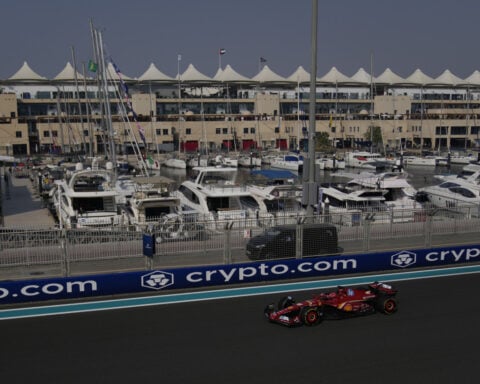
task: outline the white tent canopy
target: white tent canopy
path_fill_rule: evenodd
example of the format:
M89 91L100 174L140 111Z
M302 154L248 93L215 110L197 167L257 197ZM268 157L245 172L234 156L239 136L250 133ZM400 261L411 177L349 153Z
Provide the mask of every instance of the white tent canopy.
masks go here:
M75 71L73 67L70 62L67 62L65 66L62 71L55 76L53 80L60 81L74 81L75 79ZM77 71L76 75L78 80L79 79L83 79L84 77Z
M350 77L350 79L353 83L357 83L366 85L371 83L372 81L375 82L375 78L372 79L371 74L368 73L364 68L360 68L354 75Z
M242 75L237 72L229 65L227 65L224 70L219 69L214 77L214 80L227 83L255 83L252 80Z
M405 80L406 83L420 86L433 85L437 83L433 78L427 75L417 68L412 74L408 76Z
M267 66L269 65L265 65L262 69L257 75L252 78L253 81L261 83L288 83L289 81L285 78L279 75L273 71Z
M303 67L304 66L300 66L286 79L289 81L302 84L309 83L310 81L310 73L307 72Z
M464 80L467 84L472 85L479 86L480 84L480 71L476 70L471 74L471 75Z
M180 81L185 82L194 82L199 83L197 82L209 83L213 82L213 79L205 75L197 70L193 64L189 64L186 70L180 76ZM176 80L178 80L178 75L177 73Z
M175 80L162 72L156 67L154 63L151 63L148 68L138 79L139 81L143 81L150 82L148 81L157 82L171 82Z
M20 69L13 75L8 80L27 81L32 80L36 81L40 81L47 80L47 78L42 76L41 76L32 70L26 61L25 61Z
M332 67L323 77L317 79L317 82L322 83L336 84L349 83L352 81L349 77L338 71L336 67Z
M375 83L378 84L394 85L399 84L404 84L406 83L405 79L404 79L395 73L389 68L387 68L382 74L375 79Z
M442 74L435 79L436 83L449 86L455 86L461 84L465 84L465 82L460 78L452 73L450 70L446 69Z

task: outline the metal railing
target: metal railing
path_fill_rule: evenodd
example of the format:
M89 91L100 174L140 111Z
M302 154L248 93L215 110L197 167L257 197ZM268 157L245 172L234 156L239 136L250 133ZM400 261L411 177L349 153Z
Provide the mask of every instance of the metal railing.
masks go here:
M379 221L375 213L350 213L350 219L346 220L347 212L313 216L250 218L212 222L190 219L186 222L163 227L157 221L142 230L133 226L118 226L110 228L67 229L51 228L0 228L0 280L26 278L35 275L69 275L150 268L159 268L244 262L252 260L247 255L247 245L250 239L275 226L289 224L297 227L296 233L302 236L302 231L297 230L307 223L329 224L334 227L342 253L346 254L439 246L448 244L477 243L480 230L480 219L478 215L460 214L455 212L435 209L420 209L403 213L409 220L394 220L399 214L398 210L388 218L383 211ZM304 257L304 250L311 246L319 250L323 239L315 237L298 241L285 255L285 249L270 252L267 257ZM146 231L155 237L155 253L152 259L146 259L143 253L143 235Z

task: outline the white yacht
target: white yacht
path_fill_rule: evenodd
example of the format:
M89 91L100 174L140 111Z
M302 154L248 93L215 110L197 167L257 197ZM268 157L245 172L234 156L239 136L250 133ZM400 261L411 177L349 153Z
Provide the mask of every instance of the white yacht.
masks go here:
M365 172L366 173L361 173L351 180L346 183L346 188L352 190L385 190L388 192L384 195L386 205L394 208L395 209L412 209L419 208L419 204L415 200L417 191L407 180L407 174L403 172L387 172L376 174Z
M226 167L237 168L239 164L238 163L238 156L231 154L229 156L217 155L215 158L215 162L214 160L215 165L220 166Z
M345 160L341 159L322 157L317 159L316 158L315 163L319 168L321 170L334 170L345 169L346 165Z
M464 166L461 171L457 174L434 175L435 178L442 181L453 181L460 178L472 183L475 185L480 185L480 163L471 163Z
M478 217L480 214L480 185L474 183L470 180L466 180L460 177L455 179L448 179L437 185L420 188L419 192L425 196L431 204L439 208L446 208L452 210L469 214Z
M127 211L129 214L129 223L135 226L137 230L144 230L150 225L159 222L165 215L180 214L180 200L173 189L174 187L174 181L168 178L161 176L144 178L136 178L134 190L126 205Z
M306 211L301 204L303 186L298 181L298 176L290 171L284 170L267 169L265 170L255 170L251 172L252 180L252 184L248 184L248 189L258 204L258 214L259 218L275 219L277 224L292 224L297 223L297 217L306 215Z
M211 160L208 156L200 155L196 155L198 156L193 156L188 159L186 165L187 163L187 167L191 168L196 167L205 167L210 165Z
M472 154L466 155L462 155L458 153L452 153L450 157L450 163L453 164L463 164L465 165L471 163L471 162L476 160L476 159Z
M406 173L402 172L387 172L376 174L365 172L356 176L345 184L346 190L358 191L362 190L373 191L381 190L387 192L383 195L385 205L388 209L393 222L400 222L413 221L415 218L415 211L423 206L422 202L417 200L417 190L408 182Z
M163 165L166 167L171 168L182 169L186 169L187 165L186 161L185 160L180 158L173 157L171 158L166 159Z
M244 167L251 168L261 167L262 163L262 159L259 157L253 154L248 155L246 154L238 157L238 166Z
M195 180L187 180L182 183L179 188L179 195L183 213L186 214L193 212L197 214L200 220L206 220L216 223L219 221L227 221L233 219L246 219L258 209L258 205L245 185L240 185L235 182L237 169L230 167L211 167L196 167L192 170L197 173Z
M382 170L392 166L394 162L387 159L379 153L363 151L355 151L351 152L345 152L345 164L347 167L368 169L371 170Z
M297 172L302 172L303 168L303 160L304 160L303 156L298 154L290 153L291 154L279 155L271 159L270 168L284 169L289 170Z
M350 188L347 188L345 184L338 184L327 183L321 184L319 200L330 205L332 212L344 212L353 210L357 211L386 210L385 197L388 191L381 189L360 189L354 190Z
M403 156L403 165L406 166L423 166L434 167L436 166L438 161L436 157L432 156L428 156L424 157L419 156L407 155L408 156Z
M68 179L59 180L55 181L56 187L54 197L54 201L57 217L61 226L68 228L77 228L107 226L112 226L126 224L128 219L117 202L118 198L118 192L115 187L114 182L114 178L113 165L109 162L106 169L88 169L84 170L82 164L78 163L75 171L71 173Z

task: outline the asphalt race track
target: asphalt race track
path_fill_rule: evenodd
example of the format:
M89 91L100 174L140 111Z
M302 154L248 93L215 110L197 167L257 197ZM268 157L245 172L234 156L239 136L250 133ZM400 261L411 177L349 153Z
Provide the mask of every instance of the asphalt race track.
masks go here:
M478 383L478 364L480 353L480 299L480 273L455 277L428 279L400 282L394 285L399 288L399 312L392 316L376 315L345 320L325 321L317 327L288 328L266 322L262 310L268 302L277 302L282 294L108 311L1 321L0 326L1 346L0 353L0 378L2 383L227 383L362 383ZM310 296L307 291L292 294L299 299Z

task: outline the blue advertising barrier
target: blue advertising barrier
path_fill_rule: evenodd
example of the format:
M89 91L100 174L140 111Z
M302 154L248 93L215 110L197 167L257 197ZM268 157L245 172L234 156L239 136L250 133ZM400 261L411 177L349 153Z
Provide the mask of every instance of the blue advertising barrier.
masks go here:
M180 289L192 289L204 287L228 285L285 279L294 279L384 271L407 270L412 268L442 266L480 262L480 244L464 246L384 252L364 254L333 256L322 256L274 261L264 261L226 265L216 265L181 268L169 268L150 271L120 273L33 280L0 282L0 304L6 304L56 299L82 298L99 296Z

